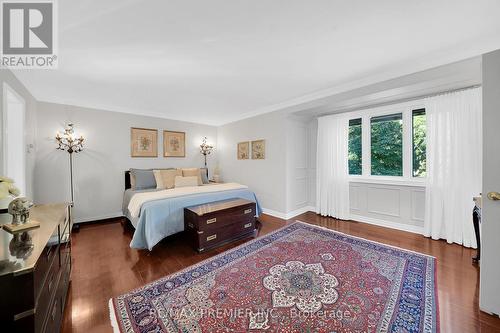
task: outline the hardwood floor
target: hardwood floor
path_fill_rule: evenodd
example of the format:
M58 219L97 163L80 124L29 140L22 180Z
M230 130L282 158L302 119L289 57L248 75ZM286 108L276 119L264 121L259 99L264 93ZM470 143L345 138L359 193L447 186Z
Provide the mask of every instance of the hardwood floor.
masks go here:
M175 235L164 240L151 251L135 250L129 247L133 231L129 228L123 228L119 219L111 223L83 225L79 233L73 234L73 263L72 280L69 291L62 332L112 332L109 319L108 304L109 298L126 292L217 254L245 241L241 241L203 254L198 254L189 247L182 235ZM419 235L356 222L339 221L331 218L325 218L309 212L287 221L267 216L261 217L262 225L260 236L296 220L299 220L367 239L431 255L437 257L439 305L441 332L500 332L500 319L482 312L478 309L479 280L479 268L470 263L475 251L441 241L434 241Z

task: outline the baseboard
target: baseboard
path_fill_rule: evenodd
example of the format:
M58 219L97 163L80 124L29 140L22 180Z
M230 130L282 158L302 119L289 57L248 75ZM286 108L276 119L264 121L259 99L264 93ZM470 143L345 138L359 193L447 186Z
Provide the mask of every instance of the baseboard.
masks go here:
M350 217L351 220L364 223L385 227L398 230L414 233L418 234L423 235L423 227L403 224L401 223L393 222L372 218L359 215L351 214Z
M262 212L267 215L273 216L274 217L282 219L286 219L286 214L284 213L269 209L265 208L262 208Z
M311 206L307 206L303 207L287 213L286 215L286 219L291 219L297 216L307 212L310 211L315 212L315 207Z
M490 309L485 309L480 303L479 307L480 311L481 311L487 314L498 317L500 318L500 314L495 313L495 312Z
M95 222L97 221L110 219L114 218L123 217L123 213L121 212L117 212L115 213L105 214L103 215L90 217L80 218L75 218L74 221L75 224L84 223Z
M262 208L264 214L272 216L278 218L286 220L290 219L309 211L315 211L315 207L310 206L306 206L287 213L280 212L273 210L265 208Z

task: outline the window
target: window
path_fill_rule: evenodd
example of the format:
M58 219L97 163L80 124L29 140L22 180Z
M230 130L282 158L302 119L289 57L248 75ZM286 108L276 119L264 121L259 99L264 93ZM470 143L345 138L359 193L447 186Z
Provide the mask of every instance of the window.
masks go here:
M348 150L348 166L350 175L362 175L362 118L349 120L349 127Z
M426 177L426 118L425 109L412 110L412 173L413 177Z
M400 104L367 109L354 113L348 124L348 170L350 176L358 176L355 181L366 180L377 182L391 181L400 182L421 183L426 175L426 126L426 111L422 102L410 102Z
M371 117L371 174L379 176L403 176L403 120L402 113L375 117Z

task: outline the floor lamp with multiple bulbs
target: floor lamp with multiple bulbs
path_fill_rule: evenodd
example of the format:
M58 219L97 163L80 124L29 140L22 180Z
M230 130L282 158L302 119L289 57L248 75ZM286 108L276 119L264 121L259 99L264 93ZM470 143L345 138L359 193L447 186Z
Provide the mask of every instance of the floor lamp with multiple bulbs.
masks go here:
M73 173L73 153L77 153L83 151L83 144L84 140L83 136L78 137L75 133L74 128L74 124L69 123L64 130L62 134L58 132L57 133L55 138L58 145L57 149L60 150L65 151L69 154L70 170L70 184L71 200L70 204L72 208L74 205L74 196Z

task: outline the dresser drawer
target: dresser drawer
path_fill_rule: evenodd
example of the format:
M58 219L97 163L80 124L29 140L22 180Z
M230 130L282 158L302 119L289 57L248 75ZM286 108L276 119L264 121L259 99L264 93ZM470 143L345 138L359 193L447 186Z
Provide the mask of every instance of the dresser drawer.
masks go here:
M48 308L48 312L46 316L45 327L41 332L50 333L56 333L60 332L61 321L63 312L63 302L64 302L62 294L62 290L63 289L59 288L55 291L58 291L52 300L51 304ZM59 278L61 278L61 274L59 274ZM58 281L59 284L62 281Z
M199 231L194 229L191 231L193 234L195 243L195 247L199 252L204 251L240 238L242 238L247 235L249 236L255 233L255 218L251 218L243 221L235 222L232 224L206 231Z
M43 308L44 310L40 315L44 326L44 330L37 330L37 332L56 333L60 331L61 322L64 312L64 308L66 301L67 291L69 286L70 274L70 260L68 260L57 270L56 278L53 285L50 290L51 294L49 300L51 305ZM39 315L37 307L37 316Z
M216 212L208 213L201 216L195 215L194 218L190 219L189 223L192 223L194 228L201 231L210 230L223 227L237 223L249 220L254 219L256 213L255 210L255 203L251 203L246 205Z
M53 260L47 273L46 278L43 284L41 285L41 289L38 296L35 307L35 327L37 332L40 332L46 317L49 310L49 305L54 296L57 292L60 274L61 269L60 268L59 258L54 256Z
M33 276L34 280L35 298L39 295L43 284L50 269L52 262L56 259L59 265L59 254L58 243L49 243L44 249L37 262L35 266Z

